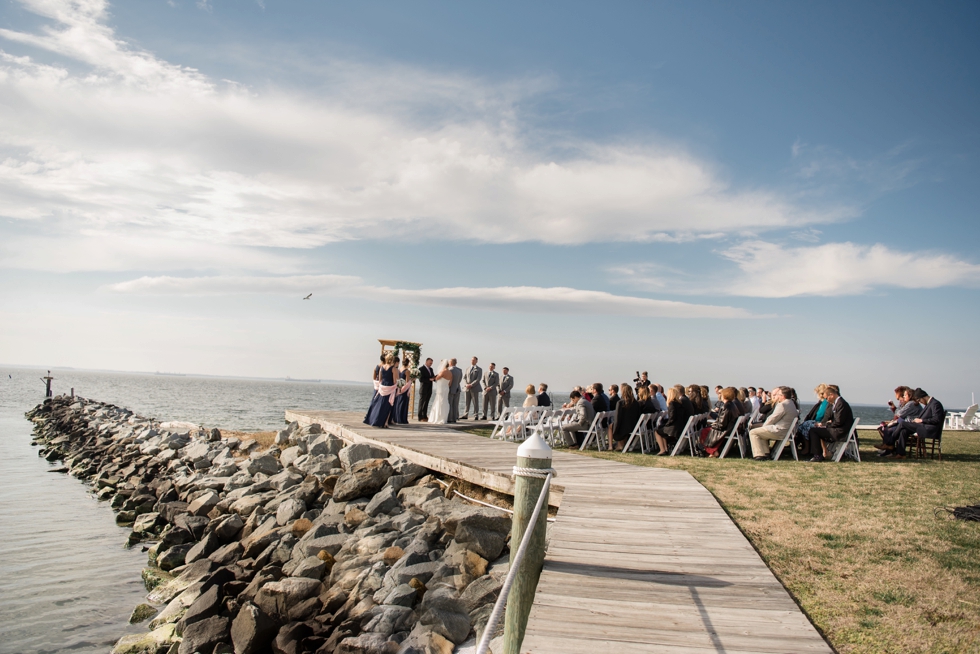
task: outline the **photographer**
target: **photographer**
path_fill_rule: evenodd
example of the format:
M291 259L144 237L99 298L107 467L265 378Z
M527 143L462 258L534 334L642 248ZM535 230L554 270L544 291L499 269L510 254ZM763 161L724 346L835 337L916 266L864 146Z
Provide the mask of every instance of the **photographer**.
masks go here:
M633 381L635 385L635 389L637 394L638 394L641 388L650 389L651 383L648 378L648 371L641 372L637 371L637 375Z

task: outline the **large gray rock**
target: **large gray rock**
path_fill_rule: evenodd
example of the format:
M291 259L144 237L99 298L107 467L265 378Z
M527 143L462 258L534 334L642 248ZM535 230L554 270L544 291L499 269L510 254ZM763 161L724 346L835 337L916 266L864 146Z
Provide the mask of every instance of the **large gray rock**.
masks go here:
M299 654L308 650L302 648L301 643L304 639L314 634L314 632L311 626L302 622L293 622L286 625L281 628L272 644L272 650L273 654Z
M380 514L387 514L399 506L396 489L386 485L383 489L377 492L365 508L365 512L370 516L376 516Z
M301 557L305 558L316 555L322 550L327 552L333 556L337 554L351 537L351 534L335 534L307 540L305 537L296 544L293 551L293 558Z
M322 586L319 580L302 577L288 577L276 582L270 582L264 585L255 596L253 603L268 615L287 618L290 609L301 602L320 593Z
M299 446L292 446L294 447L289 447L282 451L279 458L280 462L284 468L288 468L296 458L303 454Z
M455 537L456 542L475 552L485 559L494 560L499 557L506 543L506 534L477 527L465 523L457 526Z
M487 574L475 580L469 584L460 596L460 600L462 607L467 613L471 613L484 605L494 603L498 597L503 584L503 579L495 575Z
M349 471L353 465L360 461L379 458L386 459L389 455L388 451L380 447L367 443L359 443L345 447L339 451L338 455L343 468Z
M332 469L340 468L340 461L338 457L330 454L322 455L306 455L299 457L293 461L293 467L308 475L315 475L324 476L330 474Z
M407 584L402 584L397 586L394 590L387 594L382 603L384 605L389 605L410 607L414 604L417 594L417 590L413 587Z
M354 465L338 479L333 491L333 498L339 501L346 501L361 497L371 496L377 492L393 474L393 470L386 460L378 458L357 461Z
M335 436L328 434L319 434L311 436L307 443L307 453L311 455L338 455L344 447L344 442Z
M211 652L218 643L228 641L230 634L230 622L227 617L214 616L189 624L182 632L182 641L178 650L179 654L193 654L197 652Z
M279 504L276 513L276 518L277 522L281 527L300 517L307 509L305 502L298 499L289 499Z
M157 564L160 569L165 571L169 571L185 564L185 559L187 552L191 549L191 545L176 545L170 548L157 559Z
M214 506L219 502L221 498L218 493L212 490L206 492L189 504L188 508L188 512L195 516L206 516Z
M160 513L152 512L137 516L133 525L133 532L140 534L144 534L152 532L160 521Z
M310 556L300 561L291 571L290 576L314 579L318 581L322 579L327 567L327 563L316 556Z
M386 637L390 637L393 633L410 631L414 626L418 617L412 609L406 606L395 605L379 606L372 610L375 614L363 628L363 632L382 634Z
M232 625L231 632L231 639L234 646L235 654L256 654L267 649L278 629L277 623L268 615L251 603L246 603L241 608Z
M401 489L398 493L398 497L402 504L408 507L420 507L432 499L443 497L439 490L426 486L410 486Z
M233 540L241 531L244 526L244 522L238 514L234 513L222 518L221 518L214 528L213 532L218 539L223 543L227 543Z
M209 556L221 546L221 542L213 532L206 534L204 538L190 549L185 556L185 563L190 563Z
M335 650L336 654L386 654L393 651L388 644L388 637L383 634L377 633L363 633L359 635L348 637L342 640Z
M270 453L254 454L250 459L246 467L247 472L251 475L258 473L262 473L271 476L280 471L280 465L278 460Z
M420 605L421 616L419 622L457 645L463 642L469 634L471 627L469 616L465 606L454 589L442 585L427 592Z

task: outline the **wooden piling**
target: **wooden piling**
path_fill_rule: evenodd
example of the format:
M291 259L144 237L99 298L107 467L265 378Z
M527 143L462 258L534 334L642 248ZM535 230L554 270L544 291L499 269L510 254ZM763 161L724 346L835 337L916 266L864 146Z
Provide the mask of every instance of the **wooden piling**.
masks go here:
M504 654L519 654L544 559L547 522L547 499L532 531L527 549L507 598L505 618ZM545 482L544 478L516 475L515 482L514 511L510 544L510 565L515 565L514 558L531 518ZM548 469L552 467L551 449L538 434L534 434L518 448L517 468Z

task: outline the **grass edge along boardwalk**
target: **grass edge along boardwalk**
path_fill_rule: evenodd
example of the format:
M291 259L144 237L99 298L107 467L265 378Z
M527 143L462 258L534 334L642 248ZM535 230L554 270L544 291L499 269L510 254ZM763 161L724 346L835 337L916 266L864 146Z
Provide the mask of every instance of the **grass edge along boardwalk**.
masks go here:
M687 472L643 467L581 456L557 450L553 462L561 495L557 520L551 528L549 547L521 652L530 653L663 652L719 654L833 652L715 498ZM356 412L286 411L286 420L318 424L348 441L373 441L427 466L439 460L443 470L480 476L493 488L508 485L518 446L451 429L417 424L384 430L367 427Z

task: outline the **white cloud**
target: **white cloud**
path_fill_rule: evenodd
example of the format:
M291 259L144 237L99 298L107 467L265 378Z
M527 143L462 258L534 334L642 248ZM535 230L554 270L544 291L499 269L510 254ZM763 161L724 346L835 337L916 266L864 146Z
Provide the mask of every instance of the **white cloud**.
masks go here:
M743 309L735 307L706 305L610 294L606 292L562 287L501 287L479 288L461 287L426 289L403 289L365 284L357 277L337 275L295 275L282 277L228 276L196 277L148 276L107 286L111 292L142 294L213 295L264 293L304 295L308 293L371 299L375 301L482 310L591 315L612 315L646 317L737 319L758 317Z
M980 286L980 266L946 254L905 252L893 250L881 244L866 246L847 242L826 244L813 247L784 247L774 243L757 241L742 244L721 254L737 264L743 274L721 288L724 294L774 298L807 295L833 296L863 294L880 287L914 289L935 288L943 286Z
M78 232L109 234L135 226L153 231L156 237L235 247L270 246L307 249L338 240L372 238L462 239L484 242L586 243L598 240L662 240L835 221L854 214L848 207L825 211L803 209L770 190L733 188L708 164L678 149L649 145L604 145L563 139L561 145L576 156L556 161L532 148L522 136L518 102L550 83L540 79L494 84L400 67L372 68L338 63L330 90L317 98L278 89L251 90L232 83L217 83L196 70L169 63L125 43L106 23L105 1L24 0L26 8L52 21L37 33L0 30L0 39L62 55L62 66L0 51L0 216L52 225L47 239L71 241Z

